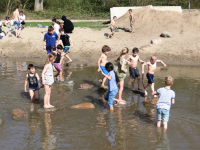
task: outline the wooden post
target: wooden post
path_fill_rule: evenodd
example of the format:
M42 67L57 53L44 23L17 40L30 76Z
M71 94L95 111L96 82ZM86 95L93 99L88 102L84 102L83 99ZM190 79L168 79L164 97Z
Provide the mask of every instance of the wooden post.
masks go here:
M43 0L35 0L34 10L37 11L43 11Z

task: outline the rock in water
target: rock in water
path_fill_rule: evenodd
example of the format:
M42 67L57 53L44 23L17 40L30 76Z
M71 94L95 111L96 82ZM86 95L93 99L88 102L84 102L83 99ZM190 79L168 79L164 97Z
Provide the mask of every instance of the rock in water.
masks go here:
M49 112L53 112L58 110L58 108L54 108L56 107L52 108L41 108L37 109L38 114L39 113L44 112L42 113Z
M153 39L152 41L151 39L151 44L152 44L156 45L161 43L162 41L162 39Z
M3 123L3 120L1 118L0 121L0 127Z
M165 37L170 38L173 36L169 33L170 32L165 31L161 33L160 37L162 37L167 38Z
M145 100L143 103L146 107L147 106L156 107L157 102L159 98L157 97L153 97L155 98Z
M72 106L69 108L76 109L91 109L96 107L91 103L87 102L88 103L84 103Z
M60 81L55 81L56 84L54 85L59 86L73 86L75 84L73 80L67 80L62 82Z
M22 110L20 109L15 109L11 111L11 115L12 115L14 120L19 120L27 114Z
M78 89L90 89L94 86L92 84L84 83L85 84L80 84Z

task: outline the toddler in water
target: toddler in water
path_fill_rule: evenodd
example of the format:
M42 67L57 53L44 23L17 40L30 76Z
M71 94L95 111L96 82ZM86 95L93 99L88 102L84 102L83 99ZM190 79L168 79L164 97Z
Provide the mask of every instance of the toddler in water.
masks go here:
M159 99L157 103L157 127L160 127L161 125L161 121L163 121L164 129L167 129L167 124L169 119L169 115L171 104L174 104L175 102L175 93L172 89L171 91L171 87L173 84L173 78L171 76L167 76L165 79L165 84L166 86L162 88L160 88L155 92L152 93L152 95L159 95Z
M47 108L53 108L54 106L50 104L50 103L51 87L54 82L53 69L53 65L52 65L55 60L55 59L54 55L50 53L48 56L48 60L45 63L44 70L43 68L42 75L42 83L44 86L45 90L44 101L44 106L42 107Z
M106 63L105 67L108 72L107 76L101 69L101 73L108 79L108 89L109 87L108 91L105 96L104 99L108 101L108 105L110 108L110 110L114 110L113 105L114 100L117 93L118 93L118 89L117 84L119 81L119 79L115 71L113 70L114 68L113 64L111 62L107 62L109 63Z
M29 92L32 103L34 101L34 97L35 95L35 99L38 100L39 100L39 86L38 88L39 77L37 73L35 73L35 66L33 64L29 64L28 66L28 70L29 72L26 76L24 88L24 91L27 92L26 85L27 87L27 83L29 83Z

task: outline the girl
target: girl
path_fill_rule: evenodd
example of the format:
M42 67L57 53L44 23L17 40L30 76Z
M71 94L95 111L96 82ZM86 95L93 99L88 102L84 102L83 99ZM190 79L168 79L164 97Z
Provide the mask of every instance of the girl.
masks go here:
M118 100L120 101L117 101L121 104L126 102L123 100L122 99L122 94L124 86L124 80L126 77L127 70L126 65L127 61L126 63L126 58L125 58L129 51L130 50L126 47L124 48L123 48L120 54L120 55L117 60L118 62L118 69L117 74L119 78L119 85Z
M110 108L110 110L114 110L113 105L113 101L116 100L115 97L118 91L117 83L119 82L119 79L115 71L113 70L114 68L113 64L111 62L107 62L109 63L106 63L105 67L108 72L109 72L108 75L104 74L102 70L101 71L102 74L107 78L108 78L108 88L109 88L107 93L106 94L104 98L106 100L108 100L108 104Z
M50 106L50 101L51 87L54 82L53 69L53 65L51 64L55 61L55 57L50 53L48 56L48 60L45 63L44 70L43 68L42 75L42 83L44 86L45 90L44 101L44 106L42 107L47 108L52 108L55 106L51 105Z

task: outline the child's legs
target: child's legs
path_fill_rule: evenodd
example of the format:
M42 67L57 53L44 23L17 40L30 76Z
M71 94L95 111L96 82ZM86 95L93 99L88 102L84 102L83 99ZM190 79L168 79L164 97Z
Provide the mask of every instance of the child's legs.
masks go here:
M35 90L34 93L36 101L37 100L39 100L39 90Z
M152 92L154 92L154 82L153 84L152 82L151 87Z
M157 127L160 127L161 126L162 114L162 109L157 109Z
M51 86L45 84L44 86L45 90L44 101L44 108L47 107L48 107L50 98L51 90Z
M162 115L163 119L164 130L165 129L167 129L169 118L169 110L163 109Z
M33 90L29 90L29 94L32 102L33 100L34 102L34 91Z
M105 94L104 98L107 102L108 100L110 91L109 93L109 91Z
M64 55L68 60L68 62L66 63L72 62L71 58L66 54Z
M115 90L111 91L110 90L108 97L108 104L110 108L110 110L113 110L113 102L116 95L118 91L118 89Z
M132 81L132 90L135 90L134 85L135 79L131 79Z
M122 100L122 94L124 87L124 80L123 80L119 82L119 86L118 99L121 100Z
M140 89L140 76L137 77L138 89Z
M106 78L107 77L103 77L102 82L102 86L105 86Z

